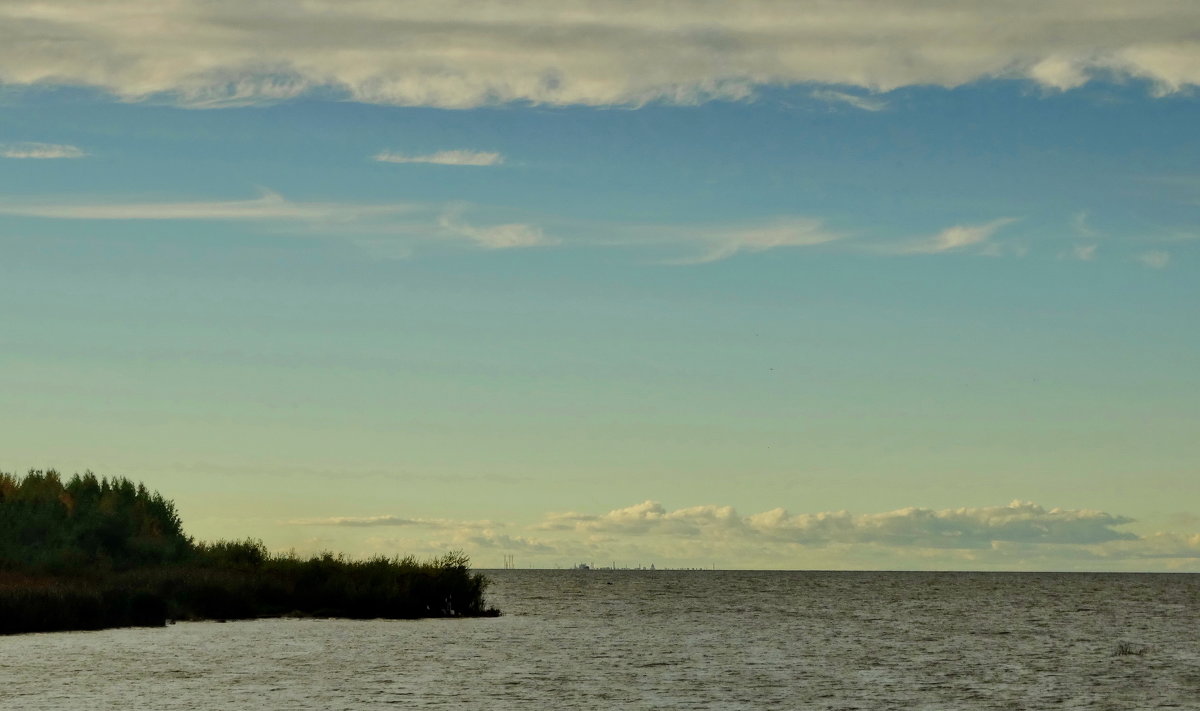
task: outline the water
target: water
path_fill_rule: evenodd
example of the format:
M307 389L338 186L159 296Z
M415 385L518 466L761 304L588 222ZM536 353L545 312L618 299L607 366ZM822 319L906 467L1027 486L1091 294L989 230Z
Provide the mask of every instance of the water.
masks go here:
M166 628L0 637L0 709L30 711L189 709L703 709L1200 709L1200 575L557 571L493 571L492 601L507 613L496 619L403 621L271 620L231 623L182 623Z

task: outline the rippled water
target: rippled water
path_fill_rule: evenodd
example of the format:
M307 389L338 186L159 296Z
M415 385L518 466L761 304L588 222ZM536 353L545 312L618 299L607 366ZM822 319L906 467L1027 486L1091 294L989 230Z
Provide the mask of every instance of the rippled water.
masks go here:
M494 571L491 600L507 613L496 619L400 621L271 620L231 623L182 623L165 628L0 637L0 709L43 710L460 708L515 709L1200 709L1200 575L729 572Z

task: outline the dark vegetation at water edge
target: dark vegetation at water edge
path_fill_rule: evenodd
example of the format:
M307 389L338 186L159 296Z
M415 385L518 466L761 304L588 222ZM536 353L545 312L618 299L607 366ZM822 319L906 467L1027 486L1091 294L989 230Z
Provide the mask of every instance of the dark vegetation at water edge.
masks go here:
M124 478L104 479L87 472L64 481L55 471L32 471L22 478L0 472L0 634L129 626L160 626L170 619L237 619L290 615L361 618L402 618L484 616L499 614L484 605L485 577L470 572L466 555L454 553L423 562L410 557L354 560L328 553L309 558L270 554L261 542L252 540L200 543L185 535L173 502Z

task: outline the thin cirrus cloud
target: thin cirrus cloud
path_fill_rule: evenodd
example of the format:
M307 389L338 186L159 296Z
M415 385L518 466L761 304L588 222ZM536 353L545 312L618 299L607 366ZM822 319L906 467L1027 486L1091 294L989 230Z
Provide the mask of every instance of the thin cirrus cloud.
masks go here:
M288 200L275 192L263 191L260 197L254 199L222 201L134 202L105 201L77 202L62 200L23 200L19 202L0 202L0 215L72 220L202 220L247 221L347 222L370 216L392 215L412 211L414 206L402 204L380 205L343 203L298 202Z
M1089 220L1089 213L1086 211L1081 211L1071 216L1071 225L1074 231L1082 237L1093 238L1099 236L1099 232L1092 227Z
M1135 259L1145 266L1154 269L1164 269L1169 265L1170 259L1170 254L1162 250L1150 250L1137 255Z
M480 224L464 219L465 206L410 203L366 203L294 201L265 189L258 198L226 201L124 202L117 200L79 201L43 198L0 201L0 216L69 220L148 220L228 221L300 227L313 232L341 234L380 254L408 256L410 243L433 240L466 242L483 249L500 250L563 245L561 237L547 234L539 225L523 222ZM679 266L710 264L742 254L752 254L787 248L812 248L845 240L849 234L829 229L821 219L788 215L768 221L714 226L605 226L602 237L593 240L577 234L572 243L609 248L686 251L685 256L660 259L659 264ZM981 254L998 254L999 246L987 242L996 231L1015 220L1006 218L982 224L952 226L933 236L914 241L858 247L877 254L926 254L971 250ZM1149 266L1166 267L1167 253L1150 251L1138 258Z
M0 216L69 220L202 220L259 223L293 223L317 230L332 228L368 243L371 237L439 238L443 240L466 241L478 247L493 250L554 246L563 243L560 238L547 234L540 226L525 222L478 224L464 219L465 207L402 203L385 204L293 201L265 189L258 198L226 201L128 202L115 200L77 201L58 199L23 199L19 201L0 201ZM649 230L632 229L628 239L606 241L603 245L613 247L681 246L700 250L695 254L666 262L672 264L698 264L722 260L740 252L760 252L777 248L819 245L839 239L844 235L827 230L818 219L784 218L767 223L710 228L660 227Z
M875 0L751 0L735 3L683 0L671 3L642 3L625 0L516 0L487 8L460 0L415 0L408 2L318 0L286 6L230 0L120 0L116 2L15 0L0 4L0 82L10 85L74 85L100 88L126 100L166 96L185 106L205 107L279 100L320 91L368 103L456 108L519 102L549 105L637 105L653 101L689 104L713 99L746 100L762 86L828 85L884 92L904 86L957 86L989 78L1024 79L1053 90L1069 90L1101 76L1150 81L1159 95L1200 85L1200 4L1173 0L1021 0L1016 4L974 0L955 3L953 12L924 0L893 0L883 12Z
M484 225L469 223L462 218L463 208L458 207L438 213L440 206L405 203L371 204L332 202L306 202L289 200L274 192L264 191L260 197L248 200L157 202L30 200L0 202L0 216L69 220L187 220L293 224L317 231L331 231L348 236L377 253L407 256L407 246L395 243L395 238L411 240L434 239L469 242L478 247L492 250L555 245L559 240L544 234L540 227L525 222Z
M74 145L33 142L19 142L15 143L0 144L0 157L11 159L74 159L86 157L87 153Z
M504 160L502 155L497 152L485 152L465 150L447 150L424 155L410 155L385 150L373 156L373 160L379 162L409 164L428 164L454 166L471 166L480 167L500 165Z
M978 224L962 224L948 227L933 235L905 242L878 247L877 251L899 254L935 254L974 251L984 254L995 255L1000 251L988 241L1003 227L1017 221L1016 218L1000 218L986 223Z
M390 515L361 517L332 517L290 520L284 523L293 526L328 526L362 528L391 527L411 527L442 530L491 529L504 526L490 521L459 521L447 519L409 518Z
M1069 258L1080 261L1094 261L1096 257L1096 253L1098 248L1098 244L1088 244L1084 245L1074 245L1066 254Z
M712 227L665 227L636 229L631 239L640 244L659 243L674 246L682 246L695 250L691 255L663 260L664 265L696 265L720 261L741 253L758 253L781 248L811 247L831 243L845 238L846 234L828 229L821 219L794 216L778 218L770 222Z
M558 244L560 240L545 234L539 226L523 223L511 223L483 226L470 224L463 220L459 209L453 209L444 213L438 220L438 226L444 233L453 237L464 238L485 249L505 249L550 246Z
M824 102L834 104L844 104L865 111L876 112L885 110L888 106L887 102L877 97L863 96L830 89L822 89L811 92L812 97Z

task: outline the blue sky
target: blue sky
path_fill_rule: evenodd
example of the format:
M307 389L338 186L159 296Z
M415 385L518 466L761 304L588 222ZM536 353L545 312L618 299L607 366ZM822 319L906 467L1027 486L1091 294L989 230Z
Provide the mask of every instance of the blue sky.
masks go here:
M585 560L738 567L1196 570L1200 563L1198 312L1200 48L1186 33L1200 13L1174 3L1036 3L1017 21L981 2L953 12L911 1L893 16L864 1L830 5L680 3L675 10L616 2L514 3L488 13L440 4L314 3L281 19L270 6L185 2L169 7L129 2L6 6L0 70L0 468L82 470L141 479L176 500L192 533L204 538L254 536L279 549L434 553L461 547L480 564L566 565Z

